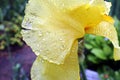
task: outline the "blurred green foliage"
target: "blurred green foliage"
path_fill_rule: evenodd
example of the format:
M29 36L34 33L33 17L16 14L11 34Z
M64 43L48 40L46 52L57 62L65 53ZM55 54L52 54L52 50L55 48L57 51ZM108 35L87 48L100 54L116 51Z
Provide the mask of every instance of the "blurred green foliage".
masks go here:
M22 38L21 34L20 33L21 27L21 23L23 18L25 5L27 1L28 0L0 0L0 50L4 50L5 49L7 45L6 40L6 39L4 38L9 37L9 41L11 42L9 42L11 46L15 45L18 46L22 46L23 43L21 38Z
M113 52L112 47L113 49L111 42L106 38L99 36L90 35L86 35L85 38L85 46L86 50L85 53L87 53L86 56L86 60L96 64L101 62L105 60L108 60L113 59L112 50Z
M104 66L103 69L103 71L98 71L100 75L101 80L119 80L120 78L120 70L116 71L112 70L110 67L106 66Z
M22 44L20 32L20 27L17 25L13 23L8 21L4 21L0 26L0 33L1 31L0 35L1 33L0 40L0 49L2 50L6 48L7 44L6 37L10 40L8 40L10 44L11 45L15 45L16 44L20 46L22 46L23 42Z

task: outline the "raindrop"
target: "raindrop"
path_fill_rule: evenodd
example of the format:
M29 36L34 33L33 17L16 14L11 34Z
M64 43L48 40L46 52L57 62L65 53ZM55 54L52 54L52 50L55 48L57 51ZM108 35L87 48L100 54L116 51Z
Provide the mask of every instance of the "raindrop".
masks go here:
M61 38L58 40L63 43L66 42Z
M36 55L39 55L40 54L39 50L35 50Z
M65 43L64 39L63 41L62 39L62 43Z
M47 30L46 35L50 34L49 30L48 32Z
M40 32L38 34L40 38L43 34L41 33L43 32Z
M37 43L37 47L40 47L39 43L38 45Z
M30 38L32 37L29 35L25 37Z
M62 45L60 48L62 51L65 47L65 45Z
M75 48L76 50L75 46L73 49L72 47L72 53L75 53Z
M39 51L42 52L41 48Z
M63 2L61 6L64 7L65 5Z
M44 63L44 61L45 60L41 59L41 62Z
M27 26L28 29L32 29L32 23L30 19L27 20L22 23L24 24L22 25Z
M45 41L47 39L44 38L41 40Z
M88 3L91 5L95 0L92 0Z
M49 53L49 50L46 50L46 53Z
M30 31L26 30L23 30L22 33L28 33Z
M60 38L59 40L62 41L64 40Z
M27 22L26 24L28 27L28 29L32 29L32 23L31 22Z

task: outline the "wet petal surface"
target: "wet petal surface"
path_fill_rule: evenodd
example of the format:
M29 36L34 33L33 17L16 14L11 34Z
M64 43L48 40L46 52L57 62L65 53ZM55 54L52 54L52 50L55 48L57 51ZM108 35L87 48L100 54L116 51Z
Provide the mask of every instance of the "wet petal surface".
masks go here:
M45 60L40 56L39 55L33 65L31 72L32 76L31 75L32 79L33 80L78 80L80 79L79 72L78 56L77 55L78 43L79 42L75 41L74 45L73 45L70 53L72 53L66 57L64 64L57 65L57 64L50 63L49 61Z

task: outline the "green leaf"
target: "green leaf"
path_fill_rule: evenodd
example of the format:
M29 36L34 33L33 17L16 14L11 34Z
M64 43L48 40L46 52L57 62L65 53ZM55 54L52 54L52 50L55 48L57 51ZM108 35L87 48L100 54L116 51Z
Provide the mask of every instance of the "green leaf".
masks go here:
M103 52L104 52L106 56L110 56L111 55L112 57L112 50L110 46L106 45L105 44L103 48Z
M90 40L90 44L94 47L98 47L96 48L100 47L96 44L96 42L92 40L91 42Z
M86 43L85 46L87 49L92 49L94 47L91 45Z
M102 50L98 48L93 48L95 49L92 49L91 53L92 53L98 58L104 60L108 59L107 58Z
M95 63L95 64L98 63L97 58L93 55L88 55L87 58L90 62Z

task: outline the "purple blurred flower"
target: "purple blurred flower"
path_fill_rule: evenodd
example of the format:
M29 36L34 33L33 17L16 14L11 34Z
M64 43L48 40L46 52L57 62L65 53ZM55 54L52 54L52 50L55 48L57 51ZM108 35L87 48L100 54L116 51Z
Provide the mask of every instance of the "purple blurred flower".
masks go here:
M94 71L90 70L86 69L88 70L85 70L85 75L86 73L87 80L100 80L98 73Z

